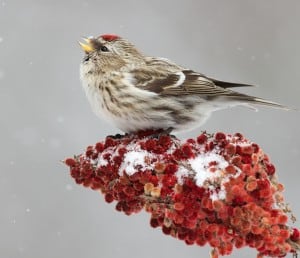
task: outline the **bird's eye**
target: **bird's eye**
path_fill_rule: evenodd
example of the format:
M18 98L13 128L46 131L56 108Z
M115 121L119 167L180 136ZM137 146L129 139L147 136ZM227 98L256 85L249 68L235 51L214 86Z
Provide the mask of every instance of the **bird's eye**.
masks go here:
M103 52L108 52L110 50L105 46L101 46L100 50Z

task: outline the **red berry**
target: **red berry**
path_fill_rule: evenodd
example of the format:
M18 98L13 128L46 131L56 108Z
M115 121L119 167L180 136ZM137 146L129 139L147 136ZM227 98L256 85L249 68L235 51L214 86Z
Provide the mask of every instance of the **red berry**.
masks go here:
M162 232L167 235L170 235L171 231L171 227L169 227L163 226L162 228Z
M166 174L172 174L176 173L177 169L178 171L178 166L177 164L169 163L171 164L167 164L164 171Z
M227 144L225 147L225 151L226 149L227 154L232 155L234 155L236 152L236 146L232 144L228 143L230 144Z
M251 146L253 145L247 145L249 146L245 146L241 147L241 152L242 154L251 155L254 151L253 147Z
M113 138L110 137L107 137L105 141L105 143L104 147L106 148L115 146L117 144L117 140L116 142Z
M71 158L67 158L67 160L66 158L64 162L67 166L71 167L75 166L77 162L76 161L75 159Z
M300 233L299 229L295 228L293 228L293 231L290 237L291 240L295 242L299 240L300 240Z
M159 226L159 224L158 219L154 218L151 218L150 223L151 227L155 228Z
M104 149L104 144L100 142L98 142L97 144L96 142L95 148L97 151L98 152L102 152Z
M207 139L206 133L205 135L204 133L202 134L197 137L197 141L199 144L203 144L206 143Z
M190 144L184 144L182 147L182 151L185 158L190 158L194 157L194 154L192 148Z
M112 194L108 193L106 194L105 195L105 200L108 204L109 203L113 202L114 199Z
M275 173L275 166L273 164L267 163L266 165L267 171L269 175L274 175Z
M259 147L256 143L252 143L253 152L256 153L258 153L259 149Z
M240 133L235 133L234 136L236 138L239 140L242 140L244 138L242 134Z
M174 204L174 209L178 211L180 211L184 209L185 207L183 203L177 202L175 203Z
M226 135L223 133L221 132L219 132L215 134L215 137L216 141L222 141L226 139Z
M228 165L225 169L226 173L231 174L235 174L236 172L236 170L235 166L231 165Z

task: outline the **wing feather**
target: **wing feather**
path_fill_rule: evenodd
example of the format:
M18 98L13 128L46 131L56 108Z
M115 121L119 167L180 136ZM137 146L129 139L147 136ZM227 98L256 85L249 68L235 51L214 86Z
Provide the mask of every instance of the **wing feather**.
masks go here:
M230 90L230 88L239 87L248 87L253 85L226 82L210 78L200 73L180 67L166 59L154 58L149 57L145 67L140 68L136 68L130 72L132 77L134 86L163 96L168 96L197 95L206 99L212 99L223 96L231 99L237 101L261 104L282 108L287 108L276 103L258 98L234 91Z

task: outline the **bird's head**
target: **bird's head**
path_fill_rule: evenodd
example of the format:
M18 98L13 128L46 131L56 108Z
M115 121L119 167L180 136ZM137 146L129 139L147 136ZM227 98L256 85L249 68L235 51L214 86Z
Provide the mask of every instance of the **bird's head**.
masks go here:
M110 34L106 34L98 37L93 37L83 38L84 42L85 43L79 42L81 47L84 51L85 55L81 64L90 70L90 71L95 72L118 71L123 67L131 64L143 62L143 57L141 53L135 48L135 46L126 40L116 35Z

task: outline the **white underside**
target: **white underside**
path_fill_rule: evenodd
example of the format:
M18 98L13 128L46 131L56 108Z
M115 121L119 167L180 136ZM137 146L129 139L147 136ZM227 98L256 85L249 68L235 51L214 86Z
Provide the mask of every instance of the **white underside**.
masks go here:
M138 110L134 110L131 112L127 112L126 115L122 118L113 114L106 109L103 101L103 97L97 85L100 85L100 79L98 78L99 81L95 81L95 76L90 77L83 71L84 67L81 67L81 77L86 95L95 114L102 119L109 122L125 132L131 132L144 129L157 128L157 129L162 128L166 129L170 127L174 128L174 132L187 131L199 127L207 120L213 111L237 105L242 103L227 102L221 99L218 101L208 101L202 100L197 96L181 96L189 101L199 103L194 109L189 111L191 116L195 118L194 121L182 124L182 125L171 119L167 119L170 117L167 110L163 114L163 111L149 113L146 106L140 106ZM177 107L183 104L168 97L168 100L159 97L156 93L138 89L129 84L127 89L134 99L142 99L150 103L151 102L155 101L159 104L163 104L165 100L168 101L168 105L173 105ZM86 74L83 79L82 74Z

